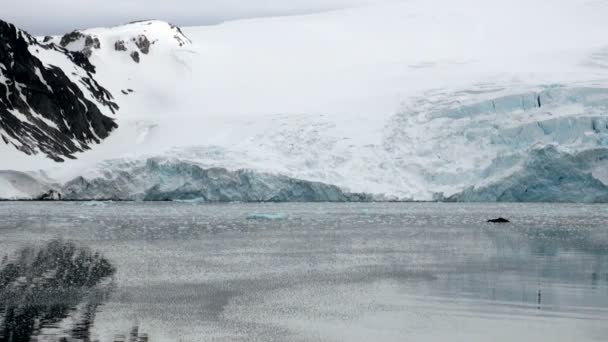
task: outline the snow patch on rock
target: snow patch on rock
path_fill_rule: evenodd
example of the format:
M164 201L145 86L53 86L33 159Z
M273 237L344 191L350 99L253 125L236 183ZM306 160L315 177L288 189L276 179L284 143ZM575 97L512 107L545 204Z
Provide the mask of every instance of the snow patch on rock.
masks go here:
M163 53L168 49L175 47L185 47L193 43L189 40L179 27L160 20L146 20L108 28L98 28L82 30L77 30L62 36L44 38L45 43L55 43L71 51L81 52L88 58L93 56L102 57L111 52L125 53L132 58L134 62L139 63L141 55L147 55L157 48Z

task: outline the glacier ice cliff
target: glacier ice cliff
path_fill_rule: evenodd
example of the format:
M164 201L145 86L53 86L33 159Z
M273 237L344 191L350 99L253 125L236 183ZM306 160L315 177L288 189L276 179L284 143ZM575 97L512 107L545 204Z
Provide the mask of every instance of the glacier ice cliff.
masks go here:
M493 183L480 187L471 187L444 200L451 201L476 202L566 202L589 203L608 203L608 148L602 148L585 151L572 154L558 151L554 145L531 151L531 152L520 168L512 174Z
M576 181L573 174L562 175L570 169L582 178L597 164L591 157L582 159L586 152L592 155L608 147L608 89L600 87L570 87L558 85L543 85L531 91L510 93L504 89L490 90L473 96L476 100L460 103L458 94L441 94L423 99L410 108L394 116L390 122L384 143L385 149L393 161L393 168L405 175L414 175L421 194L414 198L425 198L424 192L429 191L436 194L434 199L451 198L460 200L491 201L560 201L556 192L560 187L564 188L564 194L570 191L567 180ZM602 183L588 179L584 183L588 187L598 186L597 190L587 194L573 192L561 200L579 202L602 201ZM495 184L516 184L519 180L523 189L502 193ZM562 179L562 183L549 183L550 172L555 172L555 179ZM539 177L522 178L522 169ZM472 96L464 92L461 97L468 99ZM541 169L542 159L548 164ZM578 164L568 165L576 158ZM497 193L491 194L490 187Z
M66 183L61 190L63 198L67 200L125 200L148 201L183 200L200 200L206 202L329 202L370 201L372 196L365 194L348 193L333 185L296 179L284 176L257 172L249 170L230 171L222 168L205 168L190 162L157 158L150 158L145 160L126 162L114 162L105 168L101 176L90 178L78 177Z

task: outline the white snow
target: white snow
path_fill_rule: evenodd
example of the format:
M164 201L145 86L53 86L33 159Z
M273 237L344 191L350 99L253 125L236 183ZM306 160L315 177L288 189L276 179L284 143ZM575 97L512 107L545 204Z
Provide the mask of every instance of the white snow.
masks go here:
M86 172L105 159L157 156L177 157L209 166L253 169L339 185L352 191L382 193L400 198L431 199L434 192L454 193L472 185L484 184L512 173L531 148L557 143L563 150L576 151L608 145L608 133L591 129L592 121L606 114L608 79L608 20L608 6L602 2L583 0L560 1L488 0L415 0L383 2L356 8L302 16L240 20L213 26L183 28L183 32L191 41L180 45L174 29L159 20L82 31L100 38L101 49L94 49L91 61L97 68L96 79L114 95L122 110L116 115L120 128L100 145L59 166L44 158L20 156L11 146L0 146L2 167L23 170L43 168L62 181ZM132 40L144 33L153 43L138 65L128 53L137 49ZM547 104L537 108L535 100L538 94L556 95L557 99L546 97ZM114 42L124 39L128 52L115 51ZM60 66L50 52L41 51L46 62ZM493 160L504 160L498 169L490 169ZM545 124L554 131L537 129Z
M22 199L30 199L38 197L50 188L50 185L45 180L45 176L42 174L30 174L22 172L0 170L0 194L2 199L11 199L15 200Z
M53 92L51 87L48 84L42 75L42 74L39 68L37 68L36 67L35 72L36 75L43 84L51 93Z
M13 184L8 180L4 178L0 178L0 193L2 194L2 198L7 199L18 199L29 198L28 194L26 194L19 190L15 188L14 184Z

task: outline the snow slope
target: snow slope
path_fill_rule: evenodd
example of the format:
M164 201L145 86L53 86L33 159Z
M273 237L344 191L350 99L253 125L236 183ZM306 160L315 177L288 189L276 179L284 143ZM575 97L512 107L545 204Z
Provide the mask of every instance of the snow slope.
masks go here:
M96 79L114 95L121 109L116 118L120 128L94 150L78 155L78 159L59 166L38 157L26 157L0 145L1 158L12 162L1 167L21 170L44 169L60 181L98 173L99 162L109 159L143 160L149 157L174 158L206 167L249 169L337 185L348 191L381 194L396 198L423 200L446 198L472 187L482 188L508 180L526 168L528 158L549 145L565 155L606 147L608 140L606 121L608 92L608 2L589 0L552 1L411 0L386 2L350 9L303 16L241 20L213 26L178 29L160 21L139 22L119 27L84 30L79 39L65 48L81 51L87 48L86 35L99 40L99 48L90 48L90 60L97 68ZM146 54L138 44L142 35L151 43ZM117 41L125 41L125 50L115 48ZM602 184L608 184L606 178L591 176ZM139 63L131 56L138 51Z
M0 189L1 199L13 200L30 199L38 198L52 188L58 188L58 184L55 184L42 173L29 173L16 171L0 170Z

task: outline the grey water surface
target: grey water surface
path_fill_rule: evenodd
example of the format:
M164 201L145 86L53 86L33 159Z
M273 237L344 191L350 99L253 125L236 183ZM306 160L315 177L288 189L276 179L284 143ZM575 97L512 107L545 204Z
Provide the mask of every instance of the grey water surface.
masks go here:
M0 202L0 257L5 265L26 248L44 248L45 244L68 241L106 258L115 270L111 282L111 294L96 302L85 340L113 341L123 335L127 341L134 327L151 341L604 341L608 340L608 205L397 203L315 204L239 204L60 202L56 203ZM71 336L71 324L78 320L79 308L74 303L72 312L57 319L53 326L33 330L43 341ZM492 224L485 221L502 216L511 220L510 224ZM21 306L30 305L26 295Z

